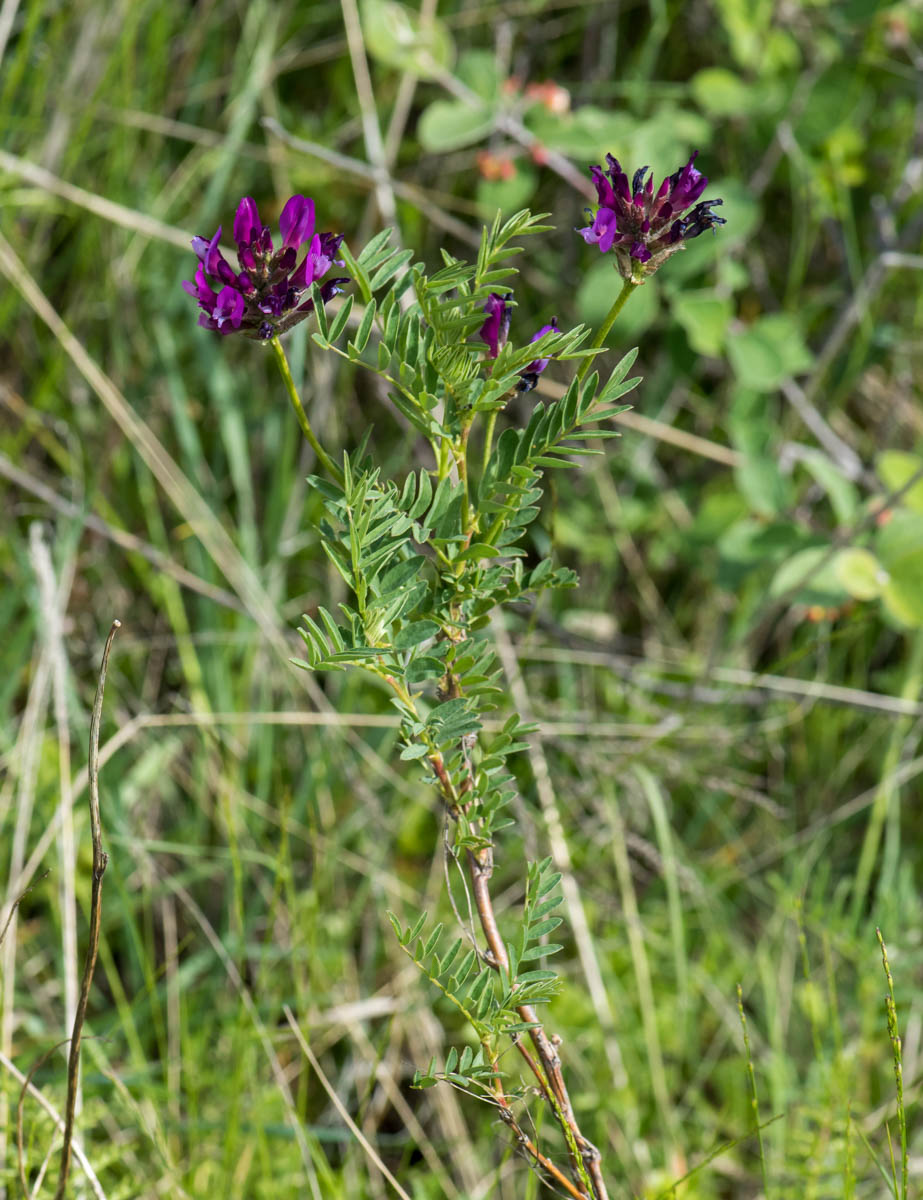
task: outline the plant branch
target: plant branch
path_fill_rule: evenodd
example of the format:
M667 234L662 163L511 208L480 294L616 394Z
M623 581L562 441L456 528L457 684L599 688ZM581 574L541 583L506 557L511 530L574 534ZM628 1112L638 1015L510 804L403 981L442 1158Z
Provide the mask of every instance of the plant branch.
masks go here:
M76 1103L81 1039L97 957L100 931L102 880L108 864L108 854L103 851L98 782L99 774L99 734L106 677L111 646L121 623L117 618L111 625L104 648L91 719L88 768L90 821L93 851L93 862L89 940L78 1002L72 1032L67 1074L68 1083L60 1173L54 1200L63 1200L70 1167Z

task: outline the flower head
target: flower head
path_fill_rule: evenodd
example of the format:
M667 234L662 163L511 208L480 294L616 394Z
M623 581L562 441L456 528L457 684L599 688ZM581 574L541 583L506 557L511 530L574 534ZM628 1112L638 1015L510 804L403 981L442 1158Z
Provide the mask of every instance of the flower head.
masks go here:
M248 196L241 200L232 225L240 271L236 273L220 252L221 226L212 239L194 237L191 244L199 260L194 283L184 282L182 287L197 300L202 311L198 324L226 335L238 332L262 341L284 332L308 317L315 304L305 293L335 265L342 265L335 256L344 235L314 232L314 201L300 194L288 199L280 215L281 247L275 251L269 227L262 224L255 201ZM340 291L347 278L330 278L320 288L324 304ZM306 243L307 252L299 264L298 253Z
M510 294L504 295L491 292L483 310L487 315L485 320L479 331L479 337L487 344L489 357L495 359L507 341L511 316Z
M720 199L698 201L708 184L708 178L694 167L697 150L684 166L665 179L655 194L648 166L636 171L631 181L613 156L607 155L608 170L597 165L590 168L600 204L589 225L578 231L587 243L598 245L601 252L614 251L619 272L625 278L637 281L653 272L671 255L684 247L685 241L726 222L711 210L724 202Z

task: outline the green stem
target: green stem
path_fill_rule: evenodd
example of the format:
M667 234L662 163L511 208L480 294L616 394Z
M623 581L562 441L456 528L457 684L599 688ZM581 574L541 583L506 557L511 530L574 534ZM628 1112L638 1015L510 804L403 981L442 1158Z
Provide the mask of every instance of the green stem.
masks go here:
M488 415L485 433L482 460L482 476L486 474L491 452L493 436L498 413L499 410L493 409Z
M335 481L341 485L344 481L343 473L323 449L313 431L305 412L291 373L285 351L278 336L274 336L271 341L279 368L302 432L314 451L318 460Z
M640 285L640 281L626 279L615 301L591 344L591 348L595 349L603 346L612 326L632 292ZM595 358L586 357L577 372L577 380L583 380Z

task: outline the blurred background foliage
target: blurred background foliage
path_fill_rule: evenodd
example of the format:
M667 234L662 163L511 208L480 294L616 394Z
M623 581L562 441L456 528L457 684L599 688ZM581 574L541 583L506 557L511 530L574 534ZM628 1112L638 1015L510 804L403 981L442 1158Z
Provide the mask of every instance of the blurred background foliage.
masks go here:
M316 682L289 667L299 614L337 601L340 587L308 530L320 507L303 480L312 467L267 354L255 343L206 335L178 284L194 270L187 238L229 223L240 195L252 194L271 223L292 191L315 198L320 228L344 231L354 249L386 222L433 267L442 247L467 255L496 208L550 211L557 227L522 259L515 326L600 320L617 284L609 262L579 239L587 166L609 152L662 178L696 149L729 224L691 244L634 297L611 337L615 354L639 342L643 383L617 443L557 484L535 542L580 572L583 584L494 630L507 671L538 722L553 792L519 763L522 803L498 868L501 912L522 903L524 859L553 854L573 875L566 991L552 1006L583 1127L604 1150L614 1195L833 1197L893 1195L888 1136L900 1151L876 924L889 944L902 1035L911 1183L921 1177L923 777L923 410L921 406L923 15L919 4L847 0L517 0L509 3L348 1L7 3L0 6L0 857L8 902L30 885L0 951L0 1184L17 1196L14 1119L23 1074L68 1033L88 908L90 855L83 778L89 712L104 631L119 616L104 723L103 823L108 850L101 957L84 1050L83 1143L106 1196L384 1198L388 1189L305 1062L282 1011L289 1004L335 1091L413 1199L540 1196L490 1115L446 1090L411 1092L412 1070L459 1040L454 1018L404 965L383 909L443 908L442 815L415 773L392 766L396 730L386 696L347 675ZM303 325L288 340L313 423L328 447L352 446L367 425L388 472L427 462L373 380L320 355ZM51 1120L32 1096L25 1101L25 1157L35 1173L54 1140ZM65 1074L60 1050L38 1068L33 1083L60 1110ZM737 1001L740 981L749 1028L763 1145L758 1141ZM536 396L567 381L552 364Z

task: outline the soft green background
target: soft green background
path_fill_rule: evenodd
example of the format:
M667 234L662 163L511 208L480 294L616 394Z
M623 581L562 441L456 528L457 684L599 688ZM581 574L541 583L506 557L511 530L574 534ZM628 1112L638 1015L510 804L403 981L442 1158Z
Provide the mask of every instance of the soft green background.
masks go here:
M87 725L103 636L120 617L104 716L103 818L108 851L100 961L84 1047L82 1139L107 1197L382 1197L391 1193L304 1060L283 1013L289 1004L338 1096L413 1199L542 1196L489 1111L446 1089L411 1092L410 1075L463 1036L398 950L383 910L444 909L440 812L414 770L394 767L395 730L386 696L348 675L314 681L289 666L299 614L340 595L308 528L319 507L303 480L312 467L268 355L255 343L205 334L178 283L194 271L188 236L229 227L240 195L252 194L272 221L293 190L314 196L321 228L344 231L355 249L388 219L428 265L475 246L480 219L528 203L558 225L523 258L517 329L601 318L616 282L606 260L575 236L586 200L566 177L611 153L662 178L696 149L729 224L671 260L628 306L611 339L617 352L641 344L634 420L602 458L561 479L534 540L581 573L584 586L512 617L499 643L511 675L521 670L554 790L540 794L526 760L518 765L523 802L498 863L499 910L516 918L527 858L569 854L587 933L565 904L566 990L551 1008L583 1127L604 1150L612 1196L652 1196L713 1155L677 1197L872 1197L892 1194L888 1132L901 1167L894 1076L876 924L889 944L903 1045L912 1195L921 1177L923 777L923 411L921 403L920 7L865 1L442 4L435 24L398 5L313 2L43 4L0 5L0 875L9 901L31 884L0 954L0 1177L15 1196L17 1077L65 1037L86 931L90 862L84 786ZM320 355L301 327L288 342L314 425L330 448L353 444L367 424L389 473L427 462L372 381ZM56 1145L49 1117L28 1097L23 1124L30 1173ZM34 1079L56 1109L63 1103L64 1059L56 1050ZM762 1140L756 1139L736 984L745 1003ZM552 364L542 382L560 387L568 372ZM72 1194L91 1195L75 1166Z

